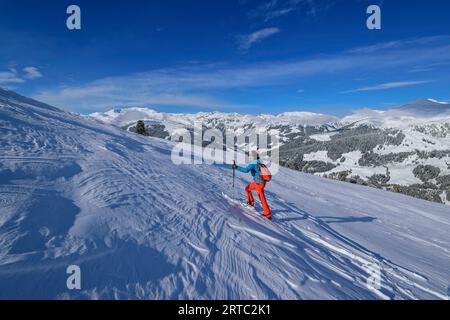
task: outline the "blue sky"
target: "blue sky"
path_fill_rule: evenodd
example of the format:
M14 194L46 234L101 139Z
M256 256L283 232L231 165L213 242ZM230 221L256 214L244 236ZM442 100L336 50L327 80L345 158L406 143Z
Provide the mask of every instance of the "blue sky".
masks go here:
M167 112L192 112L218 110L228 112L257 113L277 113L285 111L309 111L341 115L362 107L385 108L422 98L450 101L450 2L440 0L399 1L395 0L219 0L213 1L193 0L129 1L83 0L64 1L0 0L0 85L65 109L85 113L126 106L148 107ZM80 5L82 14L82 30L70 31L66 28L66 7L71 4ZM382 30L367 30L366 25L366 9L371 4L379 4L382 10Z

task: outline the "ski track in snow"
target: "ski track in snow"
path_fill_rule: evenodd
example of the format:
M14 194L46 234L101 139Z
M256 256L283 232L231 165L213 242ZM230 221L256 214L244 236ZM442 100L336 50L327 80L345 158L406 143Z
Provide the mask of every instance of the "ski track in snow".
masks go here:
M117 299L383 299L447 299L450 292L450 208L396 194L315 177L283 168L266 189L275 220L269 221L226 199L222 194L231 194L231 169L224 165L174 165L170 160L172 144L166 141L138 136L87 118L40 106L0 99L0 298ZM82 272L82 291L69 291L66 287L66 267L72 264L80 265ZM374 265L381 269L381 288L368 288L367 280ZM237 174L236 194L242 201L248 176Z

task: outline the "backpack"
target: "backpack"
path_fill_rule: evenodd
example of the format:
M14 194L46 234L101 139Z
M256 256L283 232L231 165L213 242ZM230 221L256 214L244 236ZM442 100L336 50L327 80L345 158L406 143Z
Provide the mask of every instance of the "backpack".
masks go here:
M267 182L271 181L272 177L272 175L268 168L267 168L265 164L261 163L258 163L258 167L260 171L259 178Z

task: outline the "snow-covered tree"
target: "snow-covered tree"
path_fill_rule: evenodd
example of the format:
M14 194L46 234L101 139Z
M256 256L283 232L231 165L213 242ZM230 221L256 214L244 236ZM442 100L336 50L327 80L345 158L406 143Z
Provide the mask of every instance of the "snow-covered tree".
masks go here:
M136 125L136 132L137 134L146 135L146 129L144 121L140 120L139 120Z

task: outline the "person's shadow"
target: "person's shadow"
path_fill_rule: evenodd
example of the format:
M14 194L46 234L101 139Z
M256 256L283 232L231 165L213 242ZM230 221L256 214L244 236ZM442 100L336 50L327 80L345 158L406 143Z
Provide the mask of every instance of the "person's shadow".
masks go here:
M305 215L300 215L302 216L290 217L282 218L278 218L277 221L282 222L286 222L295 221L304 220L308 217ZM289 210L277 210L273 212L274 216L279 214L282 213L286 213L288 214L293 212Z
M280 222L284 222L297 221L308 219L310 216L310 214L298 208L292 203L283 203L281 204L284 208L281 210L274 210L272 215L276 218L277 215L282 213L291 214L296 214L293 216L282 218L275 219ZM341 223L353 223L355 222L368 223L372 222L377 219L376 217L364 216L350 216L342 217L322 216L318 216L314 218L326 224Z
M372 222L378 218L368 216L362 217L351 216L345 217L340 217L322 216L318 216L317 219L320 219L329 224L336 223L343 223L362 222Z

